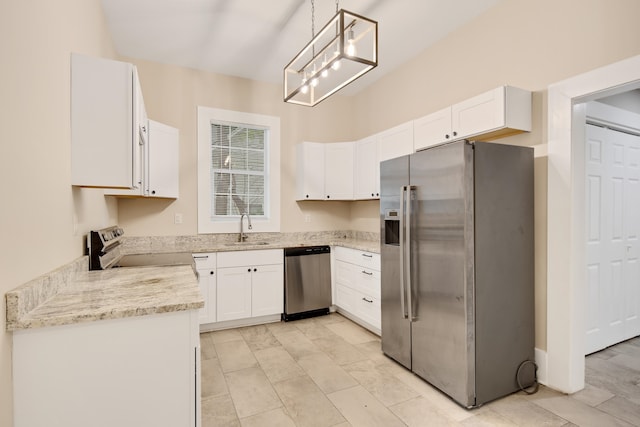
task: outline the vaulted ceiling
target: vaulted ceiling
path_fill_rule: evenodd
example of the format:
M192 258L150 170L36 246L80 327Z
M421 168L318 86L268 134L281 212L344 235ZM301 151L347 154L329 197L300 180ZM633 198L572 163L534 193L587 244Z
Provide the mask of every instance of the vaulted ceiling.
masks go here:
M102 0L107 22L118 53L124 56L171 64L267 82L281 83L283 68L311 39L312 8L310 0ZM437 41L495 5L500 0L340 0L339 7L378 21L379 66L343 90L343 94L353 94L366 87ZM336 11L336 0L314 0L315 31L320 30Z

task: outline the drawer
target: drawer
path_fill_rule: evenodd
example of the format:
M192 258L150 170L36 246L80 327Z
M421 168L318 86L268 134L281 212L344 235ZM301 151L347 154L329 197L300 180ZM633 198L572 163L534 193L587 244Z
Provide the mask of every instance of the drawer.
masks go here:
M355 315L357 311L357 300L359 293L353 289L346 286L341 285L337 285L336 290L336 298L335 305Z
M335 260L335 280L336 284L350 287L351 288L356 289L358 285L357 286L358 275L361 274L358 269L359 267L349 263L343 261Z
M381 308L380 299L366 294L357 294L356 306L357 305L355 314L364 321L370 324L376 328L381 330Z
M335 259L342 261L347 262L361 266L367 267L374 270L380 271L380 256L379 254L363 251L342 247L335 247Z
M195 262L197 270L204 269L216 269L216 253L193 253L192 256Z
M217 267L220 268L229 267L250 266L263 265L284 264L284 255L282 249L270 249L268 250L249 250L243 251L221 252L217 252Z
M381 283L380 272L372 269L369 269L365 267L362 267L358 269L356 277L357 290L365 294L370 295L377 298L380 298L380 293Z

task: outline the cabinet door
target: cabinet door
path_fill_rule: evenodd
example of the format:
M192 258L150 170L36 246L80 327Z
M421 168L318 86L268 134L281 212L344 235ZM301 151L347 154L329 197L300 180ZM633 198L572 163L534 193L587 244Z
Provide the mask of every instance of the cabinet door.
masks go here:
M379 198L379 172L378 149L378 140L374 137L370 137L359 141L355 143L355 163L354 186L354 199L375 199Z
M205 303L204 307L199 310L199 323L202 324L211 323L216 321L216 275L214 269L198 269L198 279L200 290L203 296Z
M441 143L452 140L457 139L457 132L452 131L452 125L451 106L443 109L418 119L414 121L414 147L416 151L422 149Z
M505 124L505 95L505 87L500 87L495 89L474 97L452 106L452 129L458 133L458 139L475 135L503 127Z
M266 315L279 314L283 312L284 291L283 264L276 265L263 265L254 267L252 274L252 294L251 298L252 308L251 313L252 317L262 316Z
M137 88L133 65L123 62L72 54L71 61L71 185L110 188L132 189L138 183L134 175L139 173L140 162L135 163L133 157L137 142L137 133L134 129L135 108L133 102Z
M354 196L353 186L354 176L354 144L351 142L341 142L339 143L331 143L325 144L325 194L327 200L353 200Z
M308 142L304 142L296 146L297 154L297 200L320 200L324 199L325 193L325 151L323 143Z
M217 310L217 321L223 321L247 318L251 317L251 273L252 269L249 267L234 267L230 268L218 268L217 293L216 300Z
M377 134L378 144L379 142L379 162L390 159L413 153L414 152L413 137L413 121L411 121L387 130Z
M149 119L149 135L147 147L147 166L146 195L154 197L174 198L178 198L179 188L179 132L177 129Z

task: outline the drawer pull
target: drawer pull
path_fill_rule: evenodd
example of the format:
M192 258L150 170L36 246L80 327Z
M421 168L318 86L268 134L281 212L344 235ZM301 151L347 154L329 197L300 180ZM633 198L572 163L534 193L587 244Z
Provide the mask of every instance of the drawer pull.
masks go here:
M210 257L207 255L203 255L205 256L193 256L194 259L207 259Z
M372 276L373 274L372 272L368 272L364 270L362 270L362 273L367 275Z
M368 254L362 253L362 256L366 257L371 258L374 256L370 254Z
M364 300L364 301L369 303L373 303L373 300L370 300L365 297L363 297L362 300Z

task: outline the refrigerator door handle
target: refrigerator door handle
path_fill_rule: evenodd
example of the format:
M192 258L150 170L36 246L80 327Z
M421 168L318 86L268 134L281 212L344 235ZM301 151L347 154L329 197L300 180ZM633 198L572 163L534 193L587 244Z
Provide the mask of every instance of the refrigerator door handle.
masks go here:
M400 292L401 310L404 319L408 318L405 303L405 258L404 254L405 248L404 244L405 224L405 202L406 186L402 186L400 190L401 191L400 198L400 222L399 226L400 230L399 242L400 250Z
M405 248L406 252L405 255L407 259L406 265L408 269L406 276L407 288L407 295L408 317L412 323L415 319L413 312L412 295L412 280L411 251L411 240L412 218L412 199L413 191L417 188L414 186L406 186L407 201L406 206L406 214L405 223L406 231Z

